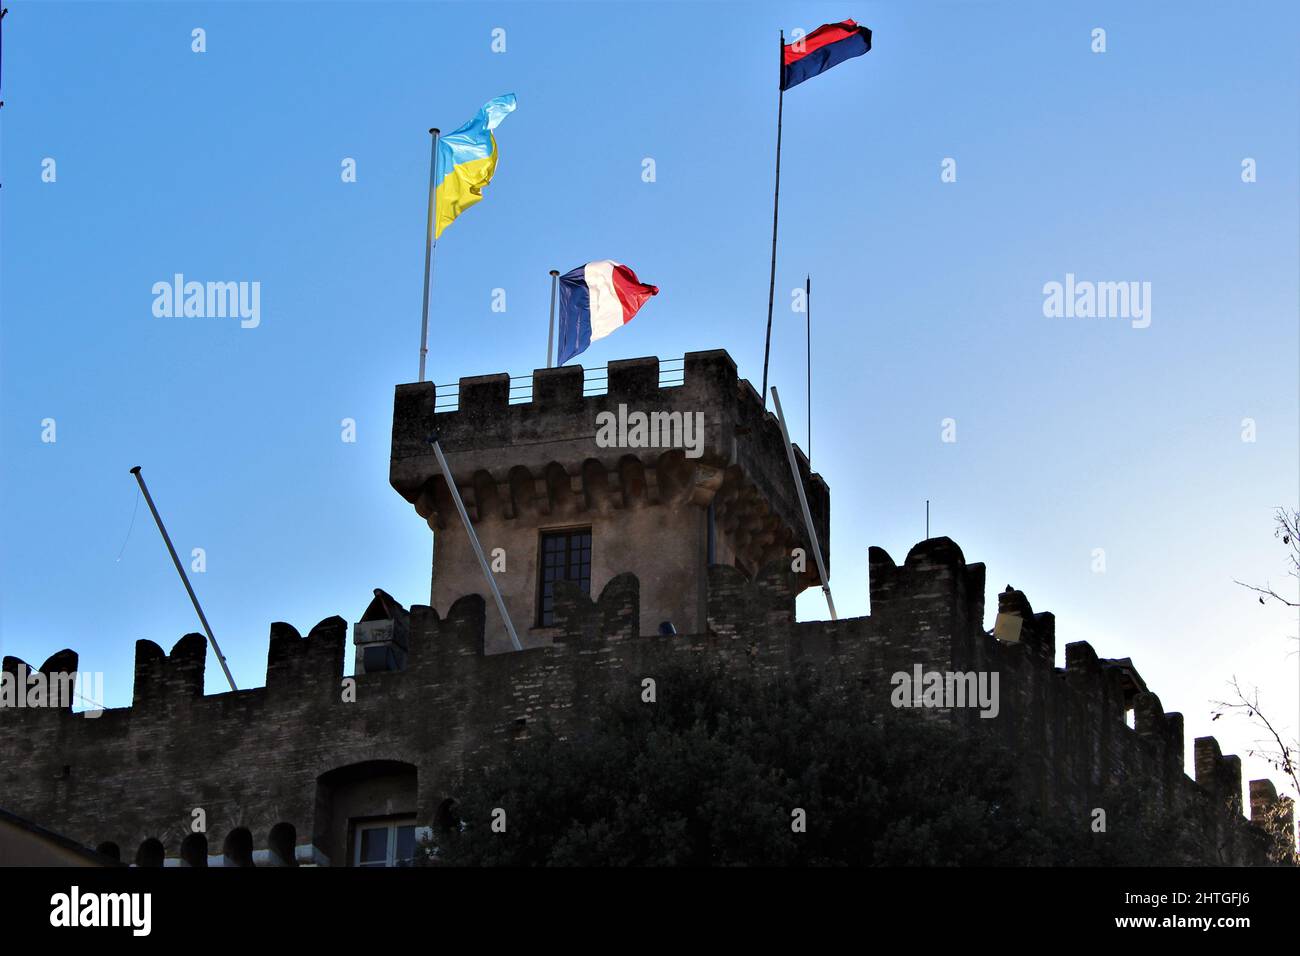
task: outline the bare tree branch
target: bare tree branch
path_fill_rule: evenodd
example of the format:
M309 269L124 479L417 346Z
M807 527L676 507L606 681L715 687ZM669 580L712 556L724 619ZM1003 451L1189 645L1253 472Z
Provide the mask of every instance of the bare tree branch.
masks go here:
M1260 711L1257 687L1249 696L1241 687L1235 675L1228 683L1236 695L1236 701L1217 700L1211 702L1218 710L1212 714L1212 719L1216 720L1227 712L1245 713L1250 721L1267 732L1272 740L1263 741L1264 747L1248 751L1248 755L1265 760L1280 772L1285 773L1296 792L1300 796L1300 774L1296 767L1297 751L1300 747L1296 740L1286 741L1270 720Z
M1259 747L1247 751L1248 756L1261 759L1286 776L1296 796L1300 798L1300 773L1296 770L1300 744L1296 739L1287 740L1269 718L1260 710L1258 687L1246 694L1235 675L1229 683L1235 695L1235 700L1220 700L1211 702L1216 709L1211 718L1216 721L1226 713L1244 714L1250 723L1266 732L1267 738L1255 741ZM1280 507L1274 513L1274 535L1287 549L1288 575L1300 581L1300 510ZM1261 605L1274 601L1291 608L1300 608L1300 592L1294 600L1280 595L1268 583L1263 587L1248 584L1234 579L1234 583L1255 593ZM1287 833L1287 855L1289 862L1297 860L1293 833ZM1284 818L1280 805L1272 809L1272 823L1280 825ZM1300 636L1293 636L1292 640L1300 640Z
M1272 599L1290 607L1300 607L1300 602L1290 600L1278 594L1270 586L1259 587L1234 579L1234 583L1247 589L1256 592L1261 595L1260 604L1266 603L1266 599Z

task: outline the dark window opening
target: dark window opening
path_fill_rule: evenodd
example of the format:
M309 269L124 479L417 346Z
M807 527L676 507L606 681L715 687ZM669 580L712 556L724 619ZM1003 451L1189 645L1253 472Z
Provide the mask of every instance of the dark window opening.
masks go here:
M547 628L554 625L554 585L557 580L571 581L586 595L590 596L591 558L591 528L560 531L543 532L541 536L541 558L539 568L539 586L537 624Z

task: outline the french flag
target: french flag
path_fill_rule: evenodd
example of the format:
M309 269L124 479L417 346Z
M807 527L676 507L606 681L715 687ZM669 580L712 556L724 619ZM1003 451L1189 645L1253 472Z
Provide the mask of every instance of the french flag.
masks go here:
M658 293L659 287L641 283L631 268L611 260L588 262L559 277L559 339L558 364L562 365L568 360L586 350L591 343L606 336L631 320L646 300Z

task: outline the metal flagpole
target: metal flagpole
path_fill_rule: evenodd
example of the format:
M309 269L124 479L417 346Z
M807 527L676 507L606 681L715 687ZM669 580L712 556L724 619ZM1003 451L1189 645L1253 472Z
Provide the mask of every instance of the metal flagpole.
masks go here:
M429 296L433 250L436 244L433 236L435 223L435 206L437 151L440 130L432 127L429 131L432 137L428 200L425 269L424 274L424 287L418 382L423 382L425 378L427 347Z
M821 586L827 601L831 619L838 620L833 602L827 574L819 543L806 498L803 482L798 472L796 460L776 388L772 386L771 393L781 430L792 475L821 582Z
M553 368L553 344L555 328L555 314L556 298L557 278L559 274L558 270L551 269L549 273L552 279L550 302L550 316L548 332L548 337L547 368Z
M775 187L774 191L773 232L765 345L762 394L765 405L766 400L774 292L777 239L777 230L779 203L779 187L784 80L784 38L782 29L780 35L779 58L779 83Z
M488 585L494 597L497 608L504 622L513 648L518 651L523 649L498 587L482 550L480 542L468 516L458 489L440 446L437 433L429 436L426 440L433 450L447 485L451 494Z
M0 8L0 60L2 60L2 48L3 44L2 33L2 21L8 12L8 8ZM2 76L0 76L0 89L2 89ZM4 101L0 99L0 107L3 107Z
M218 645L203 611L179 559L143 478L140 465L129 470L135 477L154 518L178 573L181 578L232 691L237 690L225 658Z
M812 417L811 390L811 335L810 316L811 310L810 275L806 275L805 309L806 313L806 345L807 367L807 414L808 418L807 435L809 467L811 471L811 421Z

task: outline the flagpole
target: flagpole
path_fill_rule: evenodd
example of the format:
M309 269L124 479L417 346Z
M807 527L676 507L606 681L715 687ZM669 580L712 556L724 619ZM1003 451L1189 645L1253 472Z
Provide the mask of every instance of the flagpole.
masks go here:
M555 325L556 287L559 274L558 270L551 269L549 273L552 279L550 301L550 316L548 330L547 368L553 368L553 344Z
M765 407L767 399L767 388L774 290L777 241L777 231L779 200L780 163L784 84L783 80L784 64L784 38L782 29L780 33L779 60L779 83L776 164L773 217L773 233L765 345L762 394Z
M774 405L784 444L789 466L817 567L822 589L826 598L831 619L837 620L836 610L834 606L827 573L819 541L806 498L803 481L798 470L794 453L779 397L775 385L771 391Z
M2 22L3 18L7 15L8 11L7 7L5 8L0 8L0 22ZM2 47L2 26L0 26L0 47ZM0 99L0 107L3 107L4 101ZM2 88L2 77L0 77L0 88ZM2 58L2 49L0 49L0 58Z
M424 286L418 382L424 382L425 376L427 345L429 298L433 250L436 244L433 237L435 221L435 197L436 185L435 176L437 160L437 148L440 130L432 127L429 131L432 138L429 184L426 241L426 251L424 275Z
M227 664L226 659L221 651L195 593L185 572L143 478L141 466L136 466L129 470L135 477L152 514L176 569L190 598L231 690L236 692L237 688Z
M810 275L806 275L805 303L806 321L806 350L807 372L807 414L808 418L807 433L808 448L807 453L809 465L811 471L811 423L812 415L811 392L811 296Z
M426 442L432 449L475 554L504 624L513 649L518 652L523 649L497 583L486 559L479 539L469 518L454 478L440 445L438 432L426 437Z

